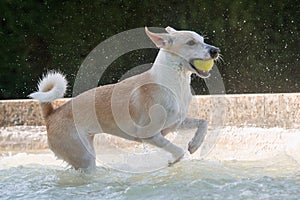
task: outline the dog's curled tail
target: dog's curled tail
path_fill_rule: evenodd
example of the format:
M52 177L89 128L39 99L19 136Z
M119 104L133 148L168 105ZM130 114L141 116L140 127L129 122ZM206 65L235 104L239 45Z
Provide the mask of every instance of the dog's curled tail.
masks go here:
M51 103L53 101L56 99L63 97L66 91L67 87L67 81L64 75L58 72L52 71L43 76L43 78L39 81L38 86L38 91L31 94L27 96L30 97L39 101L40 101L42 117L47 118L49 114L53 111L53 107Z

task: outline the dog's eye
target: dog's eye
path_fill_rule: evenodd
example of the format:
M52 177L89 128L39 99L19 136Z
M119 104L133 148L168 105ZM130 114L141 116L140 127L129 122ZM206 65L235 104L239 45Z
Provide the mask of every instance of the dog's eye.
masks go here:
M192 46L196 44L197 43L193 40L188 41L186 44Z

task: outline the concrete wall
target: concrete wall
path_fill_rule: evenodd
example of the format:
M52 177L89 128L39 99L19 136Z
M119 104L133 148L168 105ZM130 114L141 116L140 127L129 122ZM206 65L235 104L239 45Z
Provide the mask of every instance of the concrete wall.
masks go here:
M211 126L241 126L267 127L300 128L300 93L285 93L283 94L255 94L233 95L215 95L195 96L191 104L189 112L189 116L207 119ZM40 114L38 101L32 100L6 100L4 101L0 101L0 127L21 125L34 126L40 126L45 124ZM69 99L60 99L53 103L57 106L62 104Z

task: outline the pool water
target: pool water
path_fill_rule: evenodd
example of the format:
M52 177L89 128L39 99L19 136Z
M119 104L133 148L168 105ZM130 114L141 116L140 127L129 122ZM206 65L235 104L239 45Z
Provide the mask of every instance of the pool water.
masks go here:
M20 154L4 156L0 157L0 199L131 199L170 199L174 200L179 199L285 199L300 199L300 171L299 164L288 157L278 155L275 159L252 162L217 161L197 160L186 159L170 167L163 168L159 170L146 173L127 173L105 168L99 167L95 173L91 174L86 174L70 169L60 161L56 161L51 153L35 154L29 154L24 153Z

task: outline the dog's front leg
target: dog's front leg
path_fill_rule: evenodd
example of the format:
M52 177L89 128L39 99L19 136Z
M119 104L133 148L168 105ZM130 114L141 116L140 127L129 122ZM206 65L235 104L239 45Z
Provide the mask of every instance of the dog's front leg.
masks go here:
M187 118L182 122L182 123L179 128L180 129L192 129L197 128L197 130L194 136L188 145L188 151L192 154L200 147L203 142L205 136L207 132L207 126L208 128L207 121L203 119Z
M180 147L179 147L172 143L161 135L161 133L159 133L151 137L144 139L143 140L148 143L163 149L166 151L171 153L174 159L173 161L169 161L169 165L171 165L179 161L184 155L184 150Z

